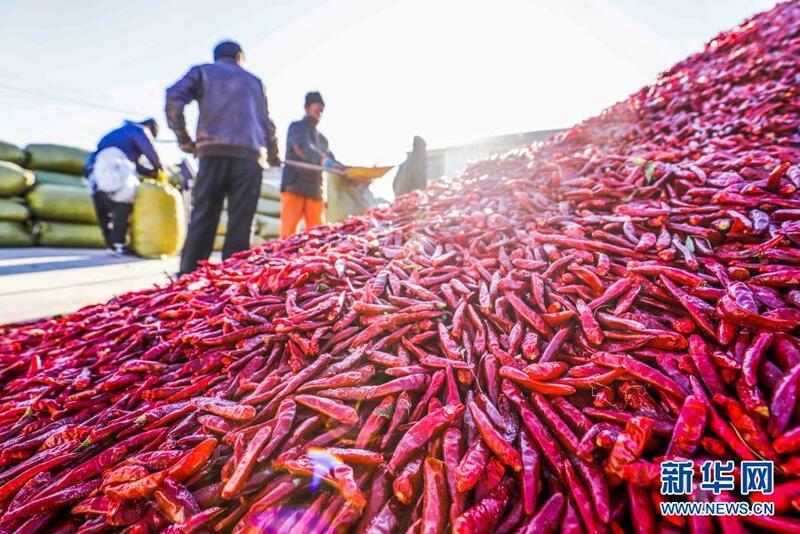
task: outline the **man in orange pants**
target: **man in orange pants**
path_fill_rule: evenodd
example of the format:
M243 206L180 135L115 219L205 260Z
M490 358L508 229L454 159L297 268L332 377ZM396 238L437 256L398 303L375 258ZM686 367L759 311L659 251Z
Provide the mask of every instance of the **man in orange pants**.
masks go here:
M295 233L300 220L304 220L307 229L324 223L324 204L322 194L322 173L318 171L301 169L286 165L283 169L281 187L280 236L284 237ZM286 159L320 165L331 169L339 166L329 148L328 141L322 133L317 130L324 108L324 102L319 92L309 92L305 98L305 114L304 118L291 124L288 131L287 142Z
M324 204L323 200L310 198L299 194L284 190L281 194L280 221L280 236L283 237L294 234L300 221L304 219L306 228L322 225L324 222Z

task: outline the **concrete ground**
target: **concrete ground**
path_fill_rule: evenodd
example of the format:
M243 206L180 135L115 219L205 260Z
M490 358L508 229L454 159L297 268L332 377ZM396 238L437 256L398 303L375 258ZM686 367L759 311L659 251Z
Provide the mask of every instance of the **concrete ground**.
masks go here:
M72 312L86 305L103 302L116 295L130 291L143 289L168 281L168 276L178 271L178 257L172 257L162 260L148 260L132 257L115 258L105 250L33 247L29 248L0 248L0 324L24 321Z

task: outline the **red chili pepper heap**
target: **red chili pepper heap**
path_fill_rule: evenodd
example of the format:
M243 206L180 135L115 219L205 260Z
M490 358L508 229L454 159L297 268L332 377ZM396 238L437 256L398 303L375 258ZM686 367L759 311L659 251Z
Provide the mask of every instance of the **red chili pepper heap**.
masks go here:
M0 531L5 532L318 532L557 532L800 531L800 132L800 3L788 1L726 33L634 95L547 143L469 166L459 175L337 226L320 228L241 254L220 266L209 265L169 286L125 295L64 317L1 330L0 353ZM743 517L663 516L658 505L673 500L701 503L770 500L776 515ZM660 463L668 459L694 462L696 478L688 496L661 495ZM774 493L740 492L741 460L774 461ZM707 460L735 460L735 489L700 489L700 465Z

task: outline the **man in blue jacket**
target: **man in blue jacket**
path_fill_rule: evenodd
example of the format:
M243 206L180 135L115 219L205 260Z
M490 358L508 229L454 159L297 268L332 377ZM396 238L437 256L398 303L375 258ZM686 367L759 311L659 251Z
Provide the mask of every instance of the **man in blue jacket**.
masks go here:
M214 63L193 66L187 74L166 90L166 111L169 127L174 131L182 150L197 155L200 160L198 174L193 192L192 210L188 232L181 259L180 274L192 272L201 260L208 259L212 251L214 239L224 201L228 199L228 226L222 253L224 260L239 251L249 248L252 223L260 193L263 165L266 159L270 166L280 166L280 161L274 123L270 119L267 100L261 80L240 66L244 58L240 44L226 40L214 48ZM195 140L189 135L184 116L184 108L192 101L198 101L199 114Z
M93 193L93 200L98 219L107 247L116 254L127 254L125 243L132 206L139 182L138 175L152 176L162 168L161 160L154 144L158 131L158 126L155 120L151 118L140 122L127 121L120 127L108 133L99 141L96 151L90 155L87 161L85 173ZM146 160L147 166L143 165L142 157Z

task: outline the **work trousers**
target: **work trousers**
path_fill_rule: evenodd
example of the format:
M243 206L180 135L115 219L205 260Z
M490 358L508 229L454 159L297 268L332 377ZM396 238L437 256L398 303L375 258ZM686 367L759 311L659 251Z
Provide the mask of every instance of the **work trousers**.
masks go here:
M95 191L92 197L98 221L107 247L112 248L116 245L125 245L130 215L132 211L132 204L114 201L105 192L99 191Z
M225 199L228 199L228 225L222 252L224 260L235 253L249 248L253 218L257 208L262 178L262 169L257 161L242 158L209 156L200 158L199 169L192 194L192 206L189 227L181 258L180 273L185 274L195 270L199 261L208 259L212 252L216 231Z
M281 197L280 220L280 236L285 237L294 234L301 219L304 220L306 229L324 224L324 201L310 198L291 192L282 192Z

